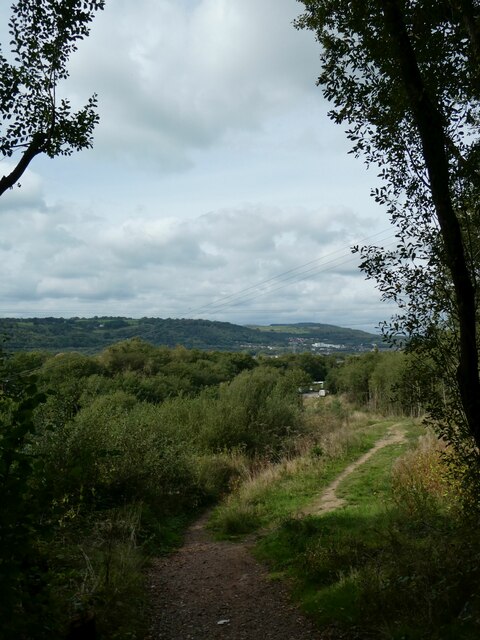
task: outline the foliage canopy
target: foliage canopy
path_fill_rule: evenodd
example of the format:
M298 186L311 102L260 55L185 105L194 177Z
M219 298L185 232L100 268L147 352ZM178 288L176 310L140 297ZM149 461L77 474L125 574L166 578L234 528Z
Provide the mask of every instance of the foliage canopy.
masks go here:
M9 24L11 54L6 56L0 51L0 154L9 158L20 152L20 157L11 171L0 179L0 196L8 189L14 186L35 157L43 152L52 158L58 155L69 155L78 150L91 147L93 130L98 120L96 95L91 96L83 107L74 112L70 100L57 96L58 83L68 78L68 61L80 41L89 34L89 25L96 11L104 8L104 0L18 0L12 6L12 13Z

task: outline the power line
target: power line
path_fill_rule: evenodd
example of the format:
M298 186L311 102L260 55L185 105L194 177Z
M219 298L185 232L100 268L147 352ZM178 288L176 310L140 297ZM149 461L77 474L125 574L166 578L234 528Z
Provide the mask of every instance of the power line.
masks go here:
M202 311L216 313L230 307L234 307L242 303L248 303L258 298L275 292L287 287L354 261L351 251L351 246L349 245L282 272L232 293L220 297L208 303L187 310L187 314L179 314L184 317ZM357 244L364 244L376 239L384 242L395 237L391 229L384 229L376 233L360 239ZM77 317L82 313L79 309L67 309L63 308L61 313L72 314ZM43 316L58 313L52 309L38 310L34 312ZM17 318L19 314L31 317L31 311L15 310L14 314ZM8 309L0 309L0 314L11 313ZM112 308L108 310L108 316L115 312ZM396 241L386 246L395 245ZM385 233L389 235L381 238ZM100 317L107 317L103 313Z
M235 306L241 302L248 302L268 293L272 293L292 284L320 274L321 273L354 261L351 252L351 248L348 247L348 253L345 252L347 248L344 247L319 258L315 259L291 269L280 273L267 279L228 295L222 297L216 300L198 307L189 309L188 313L192 314L202 310L217 311L230 306ZM377 237L389 231L389 235L382 240L384 241L394 237L390 229L387 229L360 240L360 244ZM268 287L255 293L255 290L271 283L281 284L273 289ZM329 257L340 253L342 254L335 258L325 261ZM323 264L310 267L310 265L324 261ZM341 262L336 261L348 256L348 259ZM326 269L324 268L331 263L333 265Z

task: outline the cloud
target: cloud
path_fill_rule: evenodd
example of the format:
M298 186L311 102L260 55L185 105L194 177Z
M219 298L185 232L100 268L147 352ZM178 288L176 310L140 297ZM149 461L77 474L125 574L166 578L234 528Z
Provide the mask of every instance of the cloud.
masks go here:
M0 213L5 210L16 211L21 215L21 211L27 209L34 207L38 210L44 210L43 193L42 181L40 177L31 171L27 171L13 188L9 189L1 196L0 207ZM15 165L4 158L0 162L0 176L6 176L12 171Z
M349 238L353 241L361 235L366 223L349 211L336 212L328 209L309 210L296 207L277 207L256 203L212 211L188 220L178 217L131 216L121 223L97 218L93 210L84 210L71 203L47 204L39 188L35 202L27 198L20 217L15 201L2 208L2 224L8 241L0 244L0 255L6 276L0 284L1 314L45 315L52 306L62 315L123 314L133 316L200 316L237 322L310 319L323 313L324 321L341 312L348 314L372 299L371 287L365 285L349 250Z
M314 86L318 70L318 46L310 33L296 32L291 23L302 7L293 0L112 0L94 20L91 36L80 44L70 63L71 78L60 89L78 106L97 90L101 118L92 151L52 161L39 157L21 180L22 188L10 191L0 199L0 255L4 276L0 282L1 315L102 315L201 317L236 322L324 321L344 324L373 323L385 315L371 282L365 282L348 247L379 228L360 188L368 194L363 172L353 173L351 158L342 164L346 146L339 130L326 127L321 92ZM0 22L7 12L0 6Z
M315 42L309 35L295 30L291 22L300 9L293 0L201 0L194 3L165 0L145 0L140 3L117 0L96 16L90 37L80 45L70 64L71 78L67 86L70 97L80 104L93 90L99 93L101 121L96 134L96 146L111 153L114 148L119 158L143 157L148 161L154 160L163 169L179 170L191 166L190 151L209 147L230 131L262 128L266 119L273 114L280 113L298 101L300 95L313 91L318 57Z

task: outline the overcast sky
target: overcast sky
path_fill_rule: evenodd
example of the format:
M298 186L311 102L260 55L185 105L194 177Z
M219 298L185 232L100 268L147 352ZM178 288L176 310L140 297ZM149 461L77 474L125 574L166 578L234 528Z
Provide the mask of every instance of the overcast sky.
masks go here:
M391 313L371 282L366 281L349 246L359 242L391 244L393 237L386 215L369 196L376 174L347 154L349 146L342 129L329 121L321 91L315 84L319 71L319 47L311 32L298 32L291 23L304 6L293 0L107 0L106 10L96 15L89 38L81 43L70 64L71 77L61 92L80 104L98 92L101 121L95 133L94 148L67 158L36 158L20 186L0 198L1 316L82 316L105 315L209 318L243 324L315 321L371 330ZM2 34L9 17L9 1L0 0ZM0 176L8 171L8 161L0 161Z

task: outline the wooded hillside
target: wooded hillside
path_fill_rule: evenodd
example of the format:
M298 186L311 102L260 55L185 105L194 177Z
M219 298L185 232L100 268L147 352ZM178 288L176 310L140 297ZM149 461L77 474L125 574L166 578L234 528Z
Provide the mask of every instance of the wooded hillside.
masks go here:
M4 348L9 351L29 350L68 351L74 350L86 353L98 352L112 344L129 338L138 337L154 345L172 347L177 345L205 350L244 351L251 353L282 353L288 351L312 351L318 353L369 351L375 345L381 349L383 345L380 336L360 331L323 324L303 323L289 325L243 326L229 323L197 319L147 318L136 319L120 317L67 318L0 318L0 333L4 339Z

